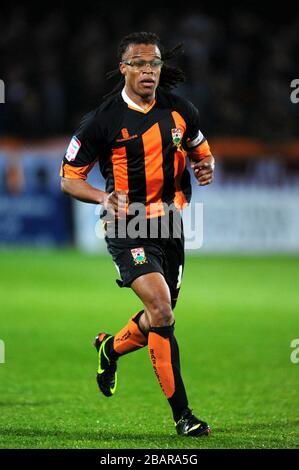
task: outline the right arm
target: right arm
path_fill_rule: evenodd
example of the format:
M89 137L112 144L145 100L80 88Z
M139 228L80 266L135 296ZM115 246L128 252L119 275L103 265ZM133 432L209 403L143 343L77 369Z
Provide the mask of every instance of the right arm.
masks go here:
M101 204L110 214L122 217L126 198L124 191L115 191L108 193L92 186L86 181L88 174L91 170L98 159L99 149L102 144L101 130L97 121L96 114L92 111L82 119L80 127L74 136L73 136L64 156L60 172L61 180L61 190L72 197L86 203Z
M83 179L77 179L61 177L61 190L65 193L76 199L83 202L103 205L111 215L116 216L121 218L125 216L126 193L123 191L114 191L110 193L107 193L92 186Z
M61 179L61 188L62 192L71 196L80 201L88 203L96 204L100 204L104 205L105 201L106 201L109 194L92 186L83 179L74 179L63 177Z

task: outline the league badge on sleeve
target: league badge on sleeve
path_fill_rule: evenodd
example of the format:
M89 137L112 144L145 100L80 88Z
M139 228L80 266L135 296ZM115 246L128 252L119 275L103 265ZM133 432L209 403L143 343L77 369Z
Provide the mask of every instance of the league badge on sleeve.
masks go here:
M138 248L131 249L131 252L135 265L147 263L146 254L145 256L144 248L142 247Z
M73 136L68 147L66 152L65 157L69 162L74 161L81 146L81 143L79 139L75 136Z
M172 136L172 140L175 146L179 149L181 148L181 142L183 135L182 130L179 128L174 128L172 129L171 130Z

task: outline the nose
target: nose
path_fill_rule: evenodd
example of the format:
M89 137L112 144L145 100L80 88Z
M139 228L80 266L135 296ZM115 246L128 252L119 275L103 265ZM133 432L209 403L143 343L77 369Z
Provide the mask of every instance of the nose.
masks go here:
M148 71L149 68L152 73L153 69L152 66L148 61L143 67L142 71Z

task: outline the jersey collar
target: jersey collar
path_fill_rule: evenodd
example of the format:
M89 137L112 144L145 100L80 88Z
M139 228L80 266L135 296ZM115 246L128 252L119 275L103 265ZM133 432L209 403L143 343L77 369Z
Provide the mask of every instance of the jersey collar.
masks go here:
M154 105L156 101L157 100L153 100L153 102L145 109L144 109L138 105L129 97L125 91L125 89L124 87L121 93L123 100L127 103L129 107L135 110L139 111L143 113L147 113Z

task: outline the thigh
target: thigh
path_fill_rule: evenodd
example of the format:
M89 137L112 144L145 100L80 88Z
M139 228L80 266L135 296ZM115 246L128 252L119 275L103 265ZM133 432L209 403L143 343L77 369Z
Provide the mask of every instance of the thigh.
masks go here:
M131 286L136 295L140 298L143 303L146 314L150 325L153 326L164 326L173 324L174 320L171 305L171 299L169 287L164 277L160 273L154 272L156 273L149 273L139 277L133 281Z
M164 252L164 272L165 278L170 290L172 302L172 307L174 308L179 295L180 288L182 280L183 273L185 261L184 246L184 240L183 233L181 238L172 238L165 243Z
M163 275L156 272L152 272L139 277L132 282L131 286L133 290L143 302L146 312L148 312L150 305L154 303L166 303L170 304L170 293L168 285Z

